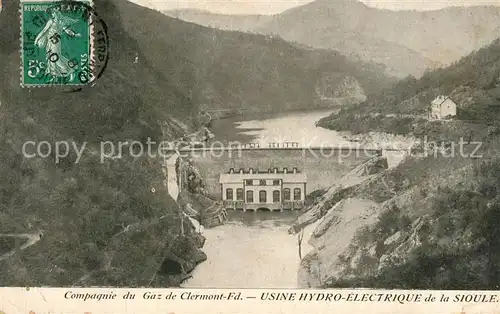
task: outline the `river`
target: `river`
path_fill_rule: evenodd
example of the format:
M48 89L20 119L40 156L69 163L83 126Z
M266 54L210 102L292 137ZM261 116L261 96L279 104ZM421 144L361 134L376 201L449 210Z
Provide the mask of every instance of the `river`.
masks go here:
M298 271L300 262L296 235L289 235L287 230L298 214L297 212L248 212L230 211L228 221L225 225L205 230L203 234L206 238L204 249L208 257L206 261L196 267L191 276L182 286L192 288L296 288ZM215 121L211 128L216 140L246 143L251 142L298 142L302 145L341 145L344 141L340 133L314 126L315 122L333 111L296 112L266 117L239 117ZM302 258L313 248L306 243L316 224L306 227L302 244ZM356 162L341 170L338 176L356 166ZM331 176L332 182L338 178Z
M298 251L297 236L289 235L287 229L297 215L289 212L278 213L260 212L256 213L250 212L234 212L229 213L229 220L225 225L210 229L204 229L206 240L203 250L207 255L207 260L196 267L191 278L184 283L182 287L199 288L292 288L297 287L297 275L300 261ZM302 257L312 249L305 241L310 235L311 227L305 232L302 244Z
M317 110L313 111L302 111L268 115L255 115L243 117L240 116L218 120L214 122L211 129L218 141L226 142L255 143L260 143L266 145L270 142L275 142L279 143L288 142L297 142L301 147L314 146L337 146L349 143L343 138L342 133L325 129L320 127L316 127L315 124L318 120L331 114L334 110Z

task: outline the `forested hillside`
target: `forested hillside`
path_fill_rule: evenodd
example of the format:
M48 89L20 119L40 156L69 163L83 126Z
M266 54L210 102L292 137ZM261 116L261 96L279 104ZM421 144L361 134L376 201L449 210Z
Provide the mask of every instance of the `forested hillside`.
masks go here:
M328 213L309 241L318 248L303 259L301 274L308 286L419 289L496 289L500 283L499 228L497 223L500 211L498 196L500 139L498 130L500 100L498 94L500 67L500 40L495 40L492 44L462 59L446 69L429 72L421 79L409 78L398 83L392 88L361 104L342 109L339 114L322 119L319 124L334 129L364 133L378 131L408 135L408 150L390 153L400 157L400 164L375 175L359 179L361 183L342 191L343 182L336 184L316 206ZM458 115L454 121L430 121L425 118L426 107L433 98L441 94L450 95L458 105ZM373 145L392 145L374 141Z
M323 119L319 124L325 127L340 130L348 129L358 133L366 129L377 130L400 133L408 133L416 131L411 124L422 125L419 116L426 117L431 101L439 95L448 95L457 103L457 120L464 120L468 122L483 123L490 125L497 125L500 113L500 40L497 39L488 46L460 59L449 67L427 72L420 80L410 76L400 81L392 87L374 96L368 98L365 102L342 109L338 114ZM355 130L352 122L361 120L365 122L361 129ZM391 117L385 117L393 114L401 116Z
M162 159L126 157L100 163L98 142L106 140L115 142L128 139L142 141L149 137L155 140L172 138L183 133L183 128L171 120L174 112L181 117L195 113L192 102L174 87L161 80L155 68L145 61L135 67L131 61L137 52L140 58L144 58L136 41L123 30L120 18L112 1L100 1L98 7L109 27L111 58L105 74L94 87L70 93L58 88L21 89L19 85L19 1L6 0L0 18L0 58L2 62L0 66L0 141L3 147L0 152L0 237L4 234L32 234L41 236L38 242L10 257L0 259L0 282L5 286L69 286L73 285L164 286L178 285L190 270L205 257L189 224L185 225L186 235L180 235L179 209L161 183L164 178L160 168ZM74 150L56 165L54 151L46 158L23 159L21 148L24 142L29 140L39 142L67 141L80 147L88 141L84 155L77 164ZM173 273L162 271L163 262L179 265ZM16 248L16 244L8 245L2 242L5 246L0 249L0 255ZM167 219L158 219L166 214Z
M366 94L372 94L396 81L386 77L380 68L372 64L350 59L334 51L309 49L289 43L281 39L267 36L224 31L204 27L169 17L157 12L124 1L116 3L125 29L135 39L144 54L145 60L154 65L165 81L175 86L192 100L193 104L202 104L205 108L214 109L242 108L247 110L264 112L297 109L310 109L327 105L317 93L316 88L323 80L329 79L332 86L340 84L347 75L357 79Z

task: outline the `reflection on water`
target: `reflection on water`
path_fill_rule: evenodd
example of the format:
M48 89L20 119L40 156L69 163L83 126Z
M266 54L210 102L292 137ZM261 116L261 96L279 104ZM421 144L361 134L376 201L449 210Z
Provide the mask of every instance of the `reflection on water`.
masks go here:
M205 230L204 235L207 240L203 249L208 256L208 260L197 266L193 273L193 277L183 284L183 287L196 288L293 288L297 287L297 274L300 262L298 253L297 236L288 234L288 227L298 214L294 212L272 213L268 212L229 212L229 220L225 225ZM305 233L302 245L302 255L304 256L311 248L306 242L309 235Z
M341 134L337 132L319 127L316 127L315 123L322 118L331 114L333 110L315 110L317 111L297 112L292 112L270 115L236 117L218 120L213 122L212 131L215 135L215 139L219 141L235 141L243 143L254 142L258 142L266 145L270 142L298 142L302 146L320 146L333 145L337 146L346 143Z
M299 214L299 211L292 211L288 210L281 212L260 211L254 212L246 212L229 210L228 213L228 219L236 223L241 223L247 226L256 227L275 227L288 226L296 219Z

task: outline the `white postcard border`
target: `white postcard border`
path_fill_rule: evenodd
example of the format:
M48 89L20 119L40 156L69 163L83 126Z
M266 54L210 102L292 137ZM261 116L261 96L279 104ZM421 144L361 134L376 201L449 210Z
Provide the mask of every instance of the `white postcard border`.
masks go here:
M409 314L418 313L435 314L439 313L460 314L499 313L500 291L462 291L345 289L318 290L288 289L163 289L93 288L19 288L0 288L0 314L119 314L159 314L177 314L246 313L250 314L279 313L296 314L311 313L357 313L390 314L401 313ZM225 295L225 300L194 300L194 295ZM397 294L400 301L377 301L380 294L384 296ZM342 295L344 300L334 301L332 295L329 302L325 300L327 294L334 295ZM272 293L281 300L262 300L263 296L270 297ZM416 295L420 295L420 301L402 301L402 296L414 300ZM298 300L303 295L312 296L312 300ZM136 295L134 299L124 299L127 293ZM457 296L464 298L462 302L457 302ZM464 302L474 298L477 302ZM78 294L78 300L70 296ZM79 299L87 294L87 300ZM98 294L104 295L99 300ZM432 302L429 297L435 297ZM450 298L445 302L440 300Z

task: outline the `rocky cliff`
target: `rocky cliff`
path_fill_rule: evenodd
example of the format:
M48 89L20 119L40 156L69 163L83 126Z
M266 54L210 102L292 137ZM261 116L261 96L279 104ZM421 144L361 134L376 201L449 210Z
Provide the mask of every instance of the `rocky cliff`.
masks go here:
M317 97L332 106L341 106L358 104L366 100L366 95L358 80L354 77L350 76L345 76L339 80L336 75L330 75L325 73L316 86L316 91Z
M300 287L319 287L330 275L337 261L336 256L340 255L347 247L356 230L361 226L375 219L377 213L375 203L369 200L350 198L356 188L364 182L369 182L376 179L381 172L388 168L387 159L381 155L370 160L352 170L327 191L316 199L306 212L300 216L289 229L289 233L297 233L308 225L320 220L308 241L315 249L302 259L298 277Z
M329 209L328 212L317 227L308 241L315 249L310 253L305 256L301 262L298 278L298 283L299 287L321 287L330 276L337 276L337 264L341 259L343 253L348 247L357 230L362 227L375 221L378 211L375 203L368 200L347 198L342 200Z
M500 266L497 250L500 244L497 238L500 232L493 217L499 217L498 193L499 187L497 178L500 162L496 156L500 142L496 139L485 142L483 160L456 156L452 158L439 156L409 157L395 167L378 171L375 175L366 177L342 194L338 194L339 188L335 187L299 219L305 222L321 219L308 241L316 248L302 260L299 272L299 287L346 287L428 289L476 289L492 287L499 282L500 276L496 270Z
M313 223L322 218L340 201L352 193L355 187L365 181L373 179L376 175L378 173L388 167L387 160L385 157L380 156L367 161L349 172L323 194L319 197L315 199L306 212L297 218L290 228L288 233L296 233L308 225Z

